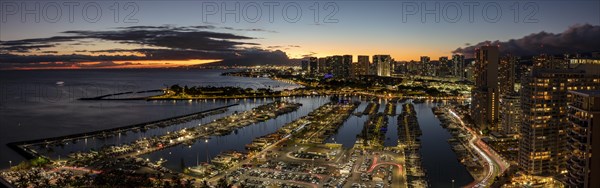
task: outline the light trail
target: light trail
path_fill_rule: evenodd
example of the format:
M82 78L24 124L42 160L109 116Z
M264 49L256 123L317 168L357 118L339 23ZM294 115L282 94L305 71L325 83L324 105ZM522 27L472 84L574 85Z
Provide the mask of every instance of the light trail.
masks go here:
M487 164L487 169L488 169L487 173L484 178L480 180L477 184L474 185L470 184L467 186L472 187L486 187L492 181L495 176L495 171L499 170L498 172L502 173L506 169L504 166L502 161L497 161L500 160L496 157L493 161L492 158L486 149L487 153L476 144L475 143L479 143L480 139L476 132L471 129L465 125L461 118L454 112L450 109L447 110L460 122L462 127L466 129L470 134L471 132L472 137L469 141L469 145L481 156L483 157ZM501 169L497 169L497 164Z

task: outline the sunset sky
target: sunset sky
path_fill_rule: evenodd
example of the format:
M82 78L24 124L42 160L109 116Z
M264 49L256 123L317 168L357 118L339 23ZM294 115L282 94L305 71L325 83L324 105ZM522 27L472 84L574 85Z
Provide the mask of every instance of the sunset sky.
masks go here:
M458 48L467 48L485 41L506 41L530 36L544 36L548 33L556 34L572 31L584 31L584 35L597 36L600 20L600 2L596 0L584 0L568 1L556 0L523 2L519 1L390 1L386 0L374 1L267 1L157 1L150 1L97 1L87 1L73 7L73 22L69 22L68 5L74 2L50 1L2 1L0 16L0 69L77 68L92 68L157 67L187 65L214 62L241 64L301 58L305 56L324 56L341 54L362 55L389 54L397 60L416 60L421 56L426 55L436 59L441 56L449 56ZM221 11L234 9L237 2L240 6L237 12L241 14L238 23L233 14L225 15L226 20L221 20ZM40 20L36 23L34 14L26 14L23 21L21 11L34 8L39 2ZM273 23L269 19L269 5L273 5ZM472 23L469 19L470 13L468 4L473 6ZM302 13L295 21L297 4ZM96 4L103 13L96 18ZM115 23L115 6L120 10ZM132 23L123 23L128 14L133 16L127 21ZM315 23L315 7L320 10ZM57 14L55 5L59 5L62 10ZM257 4L260 9L260 17L256 16ZM433 11L440 15L437 23ZM573 50L586 50L587 45ZM421 15L421 11L427 11L432 14ZM582 29L574 29L586 24L590 24Z

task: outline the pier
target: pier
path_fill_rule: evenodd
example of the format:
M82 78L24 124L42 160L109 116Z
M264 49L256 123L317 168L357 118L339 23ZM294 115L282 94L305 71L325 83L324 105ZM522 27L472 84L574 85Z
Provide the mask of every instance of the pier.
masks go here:
M113 134L151 126L160 126L172 124L176 122L185 122L190 121L194 119L202 118L215 113L221 113L225 112L228 108L233 106L240 105L236 103L236 104L227 105L225 106L188 114L147 122L141 123L125 126L101 130L55 137L47 138L16 142L8 143L7 146L15 151L27 159L32 159L38 157L44 157L36 152L28 148L27 146L32 145L43 143L64 142L81 139L100 136L100 135Z

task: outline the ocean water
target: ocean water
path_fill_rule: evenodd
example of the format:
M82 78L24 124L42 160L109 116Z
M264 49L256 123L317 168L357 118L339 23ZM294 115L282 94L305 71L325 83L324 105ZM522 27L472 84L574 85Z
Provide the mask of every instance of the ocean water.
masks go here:
M228 112L184 123L137 133L130 132L107 139L90 139L67 143L67 145L56 147L51 151L40 151L53 158L64 156L73 151L86 150L112 144L116 145L129 142L139 137L153 135L206 123L237 111L244 111L276 99L269 98L240 100L170 101L120 101L116 100L94 101L82 101L76 99L130 91L139 91L159 89L174 84L193 86L201 85L250 87L254 88L269 87L276 90L292 89L300 86L271 80L267 78L252 78L220 76L225 70L146 69L124 70L47 70L25 71L0 71L0 168L7 168L10 160L14 166L24 159L5 145L11 142L45 138L118 127L192 113L236 103L241 105L231 107ZM330 98L324 97L290 97L283 99L303 103L299 110L273 119L243 128L229 135L218 137L213 137L205 142L201 140L190 146L182 145L140 156L154 160L164 158L168 160L165 166L178 171L182 160L188 166L207 161L221 152L229 150L241 150L256 137L272 133L285 124L305 115L327 102ZM446 140L452 136L440 126L430 109L436 104L426 103L415 105L420 125L423 132L421 149L423 166L427 171L429 183L433 187L450 187L453 178L456 186L467 184L474 180L459 161ZM328 141L342 144L348 148L353 146L367 116L359 117L352 115ZM396 116L389 116L388 129L385 145L390 146L397 144ZM367 104L364 100L356 111L363 111ZM382 104L379 111L383 112L385 105L388 101L378 101ZM402 106L397 105L397 115L402 111ZM147 93L151 95L158 93Z
M276 90L291 89L299 86L271 80L267 78L249 78L222 76L219 75L227 70L143 69L126 69L122 70L46 70L24 71L0 71L0 168L9 167L9 160L14 165L24 159L5 145L11 142L51 137L91 131L123 126L186 114L231 104L237 102L230 100L226 101L222 100L201 102L173 101L83 101L76 99L84 97L89 97L131 91L138 91L158 89L174 84L194 86L202 85L252 87L250 88L270 87Z

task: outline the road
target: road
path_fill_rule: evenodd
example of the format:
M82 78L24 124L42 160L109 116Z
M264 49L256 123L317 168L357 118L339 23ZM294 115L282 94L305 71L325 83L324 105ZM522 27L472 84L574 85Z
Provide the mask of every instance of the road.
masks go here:
M466 125L458 115L449 108L449 113L460 122L461 126L467 130L473 137L469 140L469 146L475 150L485 161L487 165L485 167L486 172L484 177L480 179L473 182L465 187L485 187L491 184L494 180L496 176L504 172L508 168L508 164L501 159L502 158L489 149L490 148L481 141L481 137L474 131Z

